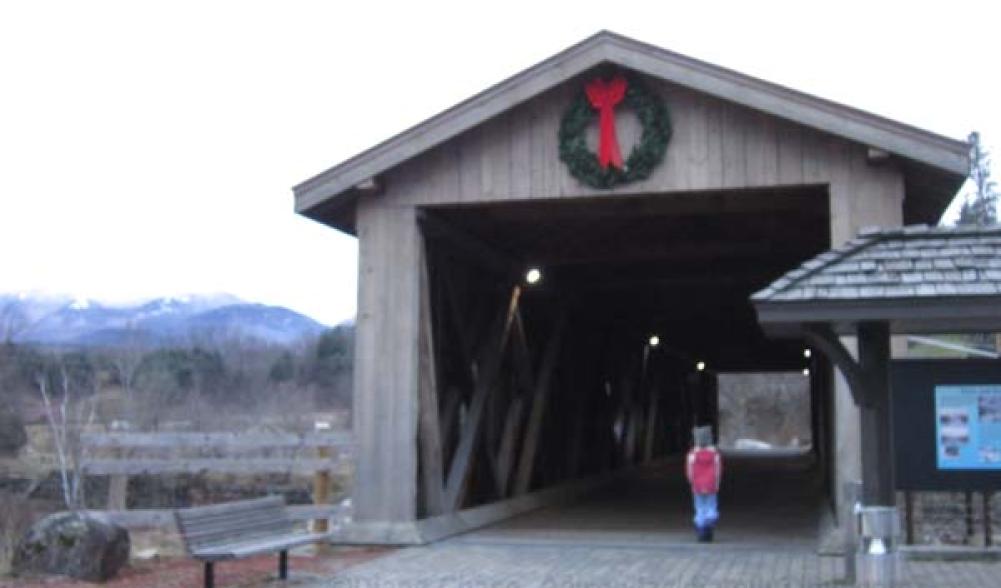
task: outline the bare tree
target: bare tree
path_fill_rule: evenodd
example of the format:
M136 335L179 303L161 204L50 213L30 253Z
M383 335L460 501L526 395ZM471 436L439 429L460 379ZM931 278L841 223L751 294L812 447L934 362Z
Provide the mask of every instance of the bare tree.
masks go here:
M77 389L79 383L73 381L64 360L60 358L58 362L57 379L62 398L54 399L50 387L51 374L43 368L36 374L35 382L42 399L45 410L45 415L53 438L59 470L64 501L68 509L76 511L84 507L85 503L84 474L82 467L83 448L80 435L93 423L96 414L95 405L91 398L83 397Z

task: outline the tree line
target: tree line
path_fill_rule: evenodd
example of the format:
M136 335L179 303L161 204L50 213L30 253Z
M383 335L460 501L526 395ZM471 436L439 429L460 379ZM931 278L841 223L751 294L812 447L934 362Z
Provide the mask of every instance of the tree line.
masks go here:
M166 419L185 419L216 407L225 408L227 413L265 410L275 406L304 411L350 407L354 327L345 325L324 331L318 338L282 348L242 338L214 338L210 341L170 347L147 347L137 344L100 348L52 348L0 342L0 401L7 413L16 412L35 419L44 415L45 402L58 405L69 397L79 404L89 403L92 416L107 425L147 429L159 427ZM82 413L77 418L92 418Z

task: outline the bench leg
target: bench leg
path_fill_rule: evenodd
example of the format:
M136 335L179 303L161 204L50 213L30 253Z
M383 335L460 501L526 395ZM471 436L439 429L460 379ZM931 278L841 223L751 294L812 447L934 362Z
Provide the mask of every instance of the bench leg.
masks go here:
M204 565L204 588L214 588L214 562L206 562Z
M279 567L278 571L279 579L286 580L288 575L288 552L283 550L279 554Z

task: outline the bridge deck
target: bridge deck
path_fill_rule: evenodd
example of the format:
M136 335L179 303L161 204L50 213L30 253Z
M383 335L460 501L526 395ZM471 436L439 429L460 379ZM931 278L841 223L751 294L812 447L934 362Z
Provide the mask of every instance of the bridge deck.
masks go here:
M308 586L493 586L509 588L552 587L612 587L679 588L690 587L747 588L815 586L836 586L842 576L841 559L816 555L818 520L822 503L815 476L802 458L754 459L729 458L720 502L721 520L715 544L696 544L691 527L689 498L678 464L662 464L637 471L615 486L572 505L539 510L490 527L427 546L405 549L350 569L335 577ZM912 579L908 586L992 586L1000 566L987 563L908 563Z

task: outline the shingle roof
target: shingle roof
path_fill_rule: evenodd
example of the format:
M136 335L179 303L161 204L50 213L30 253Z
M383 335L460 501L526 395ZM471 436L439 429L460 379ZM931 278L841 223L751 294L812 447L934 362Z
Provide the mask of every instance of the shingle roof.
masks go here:
M987 227L955 227L945 228L916 225L893 229L863 229L856 238L837 248L811 259L752 296L754 303L808 301L887 301L895 299L929 299L939 297L954 299L987 297L1001 295L1001 226Z

